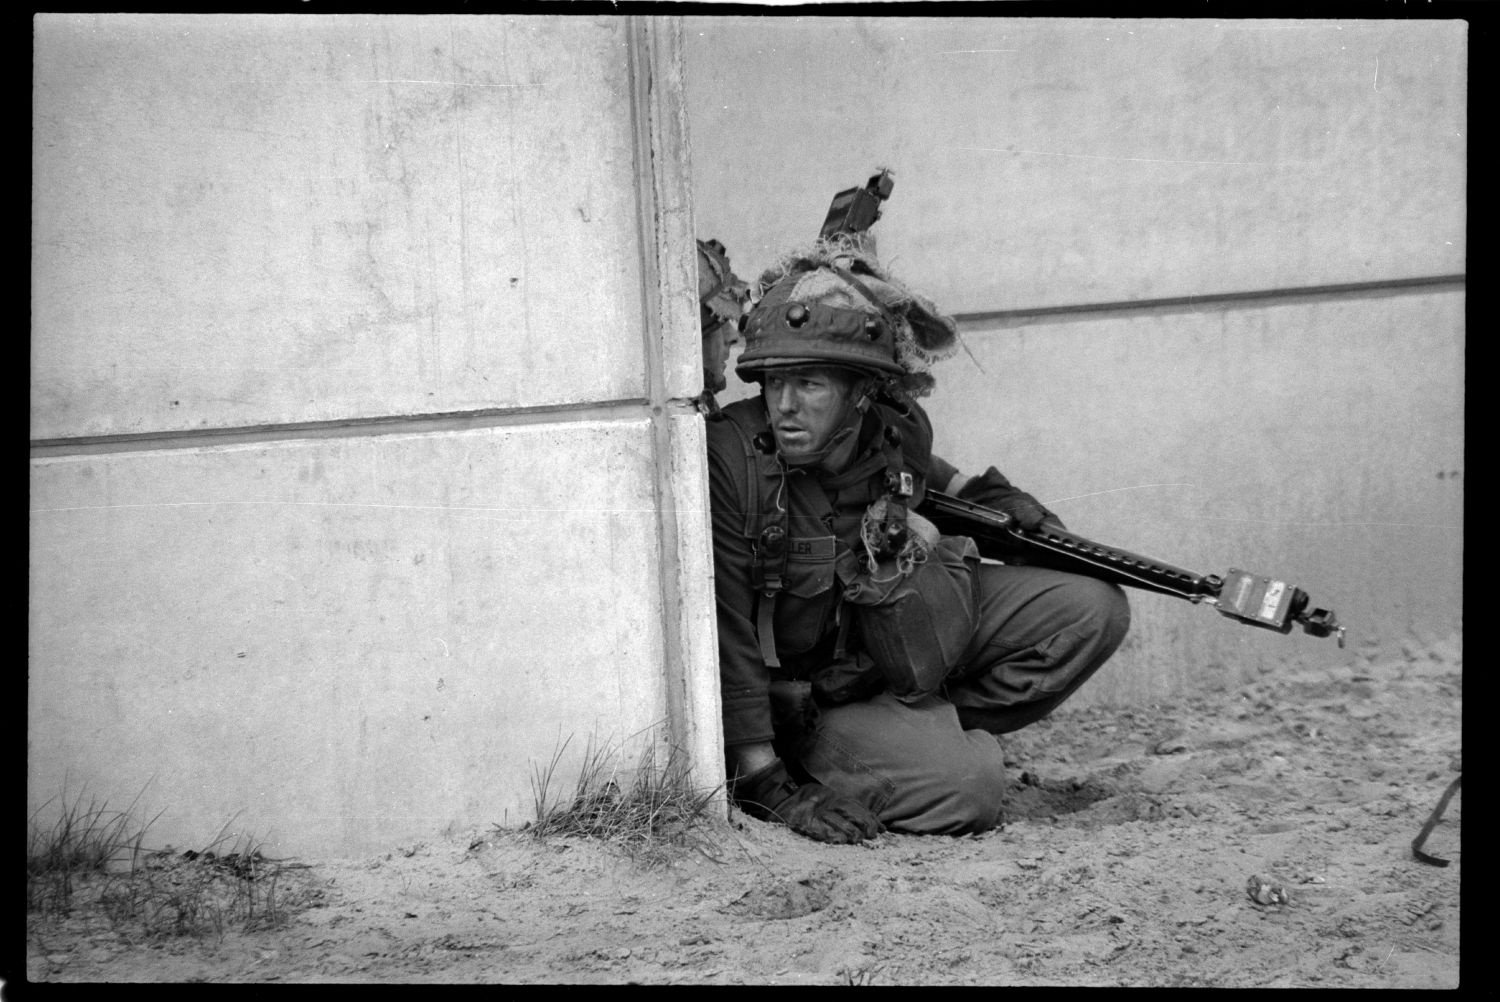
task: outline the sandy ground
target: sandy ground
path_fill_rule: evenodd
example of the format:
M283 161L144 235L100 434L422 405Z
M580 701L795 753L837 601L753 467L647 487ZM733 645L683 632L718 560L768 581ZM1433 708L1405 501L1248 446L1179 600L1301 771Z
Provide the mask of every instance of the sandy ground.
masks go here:
M303 907L279 929L152 941L123 931L86 905L65 918L28 920L26 980L77 982L394 982L1386 987L1452 988L1460 985L1461 791L1424 846L1451 864L1443 869L1414 861L1410 845L1460 767L1461 643L1456 639L1407 647L1397 658L1264 678L1240 688L1139 709L1070 708L1003 741L1015 778L1004 827L976 838L893 836L857 848L822 845L737 814L715 827L710 853L690 853L666 868L642 868L602 845L579 841L539 844L524 834L487 828L356 859L313 861L283 874L280 896ZM1245 883L1255 874L1286 886L1289 903L1265 906L1250 900Z

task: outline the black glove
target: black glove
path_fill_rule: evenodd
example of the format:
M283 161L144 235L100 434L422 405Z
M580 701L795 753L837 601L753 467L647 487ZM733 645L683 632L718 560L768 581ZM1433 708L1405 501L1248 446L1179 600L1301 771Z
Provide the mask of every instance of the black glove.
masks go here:
M1010 515L1021 529L1028 532L1034 532L1045 523L1061 529L1061 524L1051 512L1032 496L1024 492L1016 491L996 506L998 510Z
M1045 523L1050 528L1064 529L1062 521L1031 495L1014 487L995 467L990 467L985 473L971 479L959 492L959 498L995 509L1012 517L1023 531L1034 532Z
M878 835L884 828L878 817L857 802L817 783L799 784L790 777L782 761L778 759L764 768L734 781L731 793L743 811L757 818L783 823L798 833L819 841L842 844L857 842Z

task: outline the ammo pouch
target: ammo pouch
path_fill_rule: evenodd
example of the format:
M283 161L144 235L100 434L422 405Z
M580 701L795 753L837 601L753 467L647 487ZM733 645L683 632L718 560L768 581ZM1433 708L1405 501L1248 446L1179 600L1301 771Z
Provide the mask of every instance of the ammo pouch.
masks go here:
M840 577L847 582L844 593L845 611L853 614L851 628L857 645L881 670L892 694L904 702L913 702L936 691L957 665L974 632L977 616L977 573L979 554L971 538L959 536L942 536L927 552L926 558L901 575L892 561L884 560L872 571L860 569L854 554L846 552L840 559L846 562Z

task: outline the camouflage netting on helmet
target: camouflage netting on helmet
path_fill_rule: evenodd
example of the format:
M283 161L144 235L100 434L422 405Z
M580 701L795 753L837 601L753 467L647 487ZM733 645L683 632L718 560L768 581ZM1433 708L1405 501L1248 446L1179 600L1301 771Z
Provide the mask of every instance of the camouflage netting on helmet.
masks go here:
M726 249L718 240L697 240L698 260L698 284L700 305L706 313L720 320L734 321L738 319L749 296L749 286L733 272Z
M757 301L773 287L785 282L795 283L789 301L822 304L879 315L881 309L833 269L841 269L851 274L876 297L897 322L894 360L905 373L894 380L897 387L911 397L925 396L936 383L929 370L933 363L952 356L960 345L956 322L939 312L934 303L894 279L879 261L856 238L840 235L785 254L759 276Z

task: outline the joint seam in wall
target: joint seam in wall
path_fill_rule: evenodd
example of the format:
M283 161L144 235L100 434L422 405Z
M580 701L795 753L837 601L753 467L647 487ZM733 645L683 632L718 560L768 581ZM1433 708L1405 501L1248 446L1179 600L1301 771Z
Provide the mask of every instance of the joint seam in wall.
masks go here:
M636 168L639 228L641 240L641 295L644 360L652 420L652 446L656 475L653 487L657 512L657 530L661 562L658 577L664 650L661 679L666 717L664 735L669 744L684 744L682 732L688 713L675 680L686 670L680 655L682 644L677 615L680 597L677 593L677 531L671 463L672 450L670 417L665 413L666 398L665 353L661 340L664 335L661 262L668 242L662 204L662 167L657 162L658 135L662 124L658 121L655 40L649 19L635 15L627 21L629 37L626 49L632 91L631 110L636 140Z
M232 427L168 430L150 432L31 440L32 459L103 453L201 448L214 446L314 439L368 437L401 434L439 433L484 428L519 428L537 424L635 420L649 412L649 401L644 398L623 398L580 405L547 405L394 416L396 415Z
M1127 300L951 314L960 325L979 326L998 322L1053 318L1082 315L1165 312L1208 308L1263 305L1300 301L1326 301L1356 297L1380 297L1423 293L1466 287L1466 275L1456 274L1390 280L1257 290L1138 300Z

